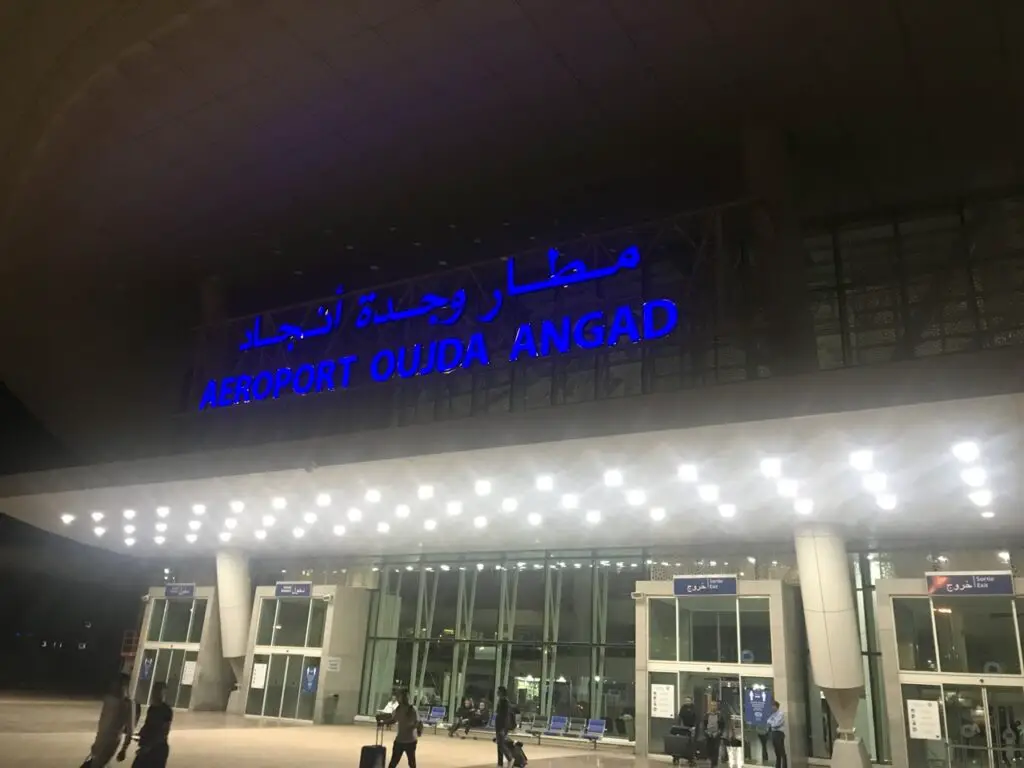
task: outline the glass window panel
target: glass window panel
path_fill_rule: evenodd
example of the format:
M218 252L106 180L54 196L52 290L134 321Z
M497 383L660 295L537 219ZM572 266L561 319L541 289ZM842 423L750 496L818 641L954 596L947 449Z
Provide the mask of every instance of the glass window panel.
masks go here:
M153 675L154 682L162 682L166 683L171 662L171 651L168 649L158 649L155 667Z
M273 646L304 646L309 617L311 600L307 598L283 598L278 600L278 610L274 629Z
M997 674L1019 674L1021 670L1013 616L1013 599L1006 597L956 597L950 598L933 598L933 604L941 672L955 672Z
M679 660L684 661L739 663L736 609L737 597L689 597L679 600Z
M952 766L983 766L990 765L991 755L988 750L986 715L982 689L976 686L961 686L945 685L943 693L947 736L947 748Z
M320 682L320 657L304 657L302 661L302 679L300 688L296 718L303 720L313 720L317 690Z
M893 598L892 602L899 663L899 668L910 671L937 671L936 655L930 601L926 598Z
M266 683L269 660L269 656L265 654L256 654L253 658L253 669L247 694L245 713L251 715L261 715L263 711L263 701L266 690ZM254 679L258 682L262 679L262 683L257 688L253 684ZM261 670L258 665L263 665Z
M537 714L541 708L542 674L542 663L543 653L541 645L525 644L510 645L511 657L508 690L510 701L524 715Z
M282 696L284 689L288 656L284 654L272 654L270 658L266 679L266 692L262 714L266 717L279 717L282 701Z
M286 658L288 660L284 682L284 688L282 696L281 713L282 718L292 719L296 718L298 706L298 700L304 673L304 658L296 655L291 655Z
M770 614L770 599L766 597L759 598L740 598L738 602L740 609L740 642L741 648L740 659L741 663L770 664L772 660L771 627Z
M184 682L180 685L177 698L176 707L180 709L187 709L190 707L191 697L195 679L194 675L192 683L186 684ZM197 661L198 651L188 651L185 655L185 664L192 662L194 665ZM196 669L193 674L198 674L198 669Z
M557 639L558 643L585 643L592 642L593 584L591 560L581 557L579 552L552 552L552 560L562 574L562 586L560 603L558 607L559 621L559 634Z
M177 696L180 683L184 660L184 650L172 650L170 653L170 660L165 681L166 685L164 701L172 707L177 707Z
M315 648L321 648L323 645L325 623L327 608L327 604L324 600L312 599L310 609L309 627L305 643L306 647Z
M260 600L260 609L259 620L257 628L256 646L267 646L272 644L277 604L277 599L264 598Z
M201 642L203 628L205 623L207 604L207 600L203 599L194 600L191 625L188 634L188 642L193 643L197 643Z
M150 622L147 631L146 639L150 641L159 641L162 623L166 607L166 600L161 598L153 600L153 607L150 616Z
M160 640L164 642L186 642L192 609L192 600L171 599L166 601L167 605Z
M651 598L648 602L648 641L649 659L653 660L676 661L676 598L665 599Z
M513 630L513 638L518 641L533 642L541 642L543 638L545 607L545 584L549 573L544 559L531 558L530 560L518 560L514 562L518 573L518 580L515 623ZM554 573L550 573L550 586L553 599L557 597L558 576Z
M613 733L620 733L626 731L626 715L631 720L635 715L635 650L631 648L609 646L604 649L603 674L600 678L595 694L596 705L591 709L590 717L602 718L606 720L608 730Z
M548 691L547 714L552 715L576 716L579 712L589 709L590 687L592 680L592 648L587 645L563 645L549 647L548 655L551 685Z

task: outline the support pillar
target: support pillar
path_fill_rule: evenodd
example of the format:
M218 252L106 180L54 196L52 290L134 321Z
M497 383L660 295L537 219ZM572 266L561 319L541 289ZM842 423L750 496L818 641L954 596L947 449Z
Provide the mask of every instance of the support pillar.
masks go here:
M797 532L795 542L811 668L815 684L820 687L839 726L830 764L836 768L869 768L870 759L855 726L858 707L864 692L864 682L857 614L845 541L835 531L825 528L808 528Z
M245 553L237 549L219 550L216 555L217 591L223 656L230 666L234 676L238 691L244 691L243 670L248 649L249 631L252 609L252 591L248 559Z

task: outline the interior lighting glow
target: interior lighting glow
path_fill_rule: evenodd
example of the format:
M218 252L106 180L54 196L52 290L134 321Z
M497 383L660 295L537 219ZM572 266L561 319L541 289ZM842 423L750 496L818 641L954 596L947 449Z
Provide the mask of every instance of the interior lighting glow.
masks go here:
M763 476L768 479L779 479L782 474L782 460L776 457L769 457L761 460L760 465L760 470Z
M619 487L623 484L624 480L622 472L616 469L612 469L604 472L603 478L604 484L608 487Z
M335 536L342 536L346 533L346 529L344 525L338 524L334 525L332 531Z
M887 511L891 511L895 509L897 505L897 499L895 495L891 494L881 494L876 497L876 503L880 509Z
M665 512L664 508L659 507L655 507L650 510L650 516L653 521L659 522L665 519Z
M369 503L379 503L382 497L380 491L376 489L370 489L366 491L364 498Z
M201 526L201 522L197 520L191 520L188 524L189 529L193 531L198 531Z
M167 531L167 524L163 522L159 522L155 524L155 529L158 533L162 533Z
M728 519L735 517L737 512L737 509L735 504L728 503L719 505L718 510L721 517Z
M104 513L99 511L93 511L90 516L93 521L98 523L104 519Z
M987 473L983 467L977 466L972 466L961 471L960 477L965 484L973 488L979 488L984 486L987 481Z
M986 510L981 512L981 517L985 519L990 519L994 518L995 514L992 510Z
M992 503L993 495L991 491L987 489L979 489L970 493L968 497L973 504L980 507L987 507Z
M478 516L474 518L473 523L475 528L480 529L486 527L487 523L487 518L482 516Z
M431 485L420 485L417 492L419 500L428 500L434 497L434 487Z
M262 529L256 529L254 533L255 538L259 540L265 540L267 536L267 532Z
M436 521L432 519L428 519L424 521L424 529L428 531L433 531L436 529L437 525Z
M204 515L206 511L206 506L203 504L193 504L192 509L193 513L198 516Z
M235 514L240 514L244 511L245 507L245 503L241 500L235 500L230 501L229 506L230 510Z
M283 497L273 497L271 500L271 506L273 510L280 511L284 510L287 506L287 500Z
M718 486L711 484L706 484L698 486L698 494L701 500L709 503L713 503L718 501L720 493Z
M398 518L404 519L409 517L411 510L409 506L404 504L398 504L395 509L395 513Z
M264 528L269 528L273 526L276 521L274 516L269 514L263 516L261 522Z
M864 488L868 493L875 494L883 493L887 487L887 479L884 473L874 472L864 476L862 483Z
M785 498L795 498L799 491L799 484L796 480L789 478L783 478L778 480L776 487L778 494Z
M160 518L165 518L169 515L170 511L169 507L165 506L160 506L156 508L156 513Z
M131 524L126 524L123 529L125 534L131 535L136 531L135 526Z
M129 547L133 546L135 543L135 539L130 537L124 540L125 545Z
M972 441L963 441L952 446L952 454L961 462L967 464L971 464L977 461L980 456L980 449L976 442Z
M561 498L561 506L565 509L570 510L579 508L579 497L575 494L563 494Z
M231 538L231 533L227 531L221 531L218 535L220 541L225 542L229 542Z
M505 512L515 512L518 508L518 503L517 499L509 497L502 500L501 508Z
M303 516L303 521L308 525L313 525L317 521L318 517L316 513L311 511L306 511Z
M94 533L97 537L101 537L105 534L106 530L105 528L99 526L94 528Z
M322 492L317 495L315 499L315 503L318 507L323 508L330 506L332 500L330 494Z
M696 465L687 463L679 466L677 470L677 476L681 481L691 483L697 482L698 478L698 469Z
M390 525L386 522L382 521L377 523L376 529L378 533L385 534L390 531Z
M305 530L300 527L296 527L292 529L292 534L294 538L298 539L302 538L305 534Z
M647 501L646 493L641 489L631 489L626 494L627 503L633 506L641 506Z
M803 515L808 515L812 513L814 509L814 504L813 499L807 498L797 498L794 503L794 508L797 513Z
M162 545L164 544L166 540L164 536L159 535L154 537L154 542L158 545Z
M538 513L535 512L528 514L527 519L528 524L532 526L539 526L542 522L542 516Z
M60 518L62 523L66 525L70 525L75 519L75 516L70 514L64 513Z
M598 510L588 510L585 516L586 522L590 524L596 524L600 523L601 519L601 512Z
M362 520L362 511L359 509L354 507L347 510L347 516L350 522L358 522Z
M453 516L457 516L461 514L463 510L462 502L453 500L448 502L446 506L446 510L448 515Z
M135 509L126 509L122 512L125 519L130 520L134 519L136 515Z
M225 527L230 530L234 530L237 526L238 522L236 518L227 518L224 522Z
M860 472L870 472L873 468L873 451L865 449L860 449L850 453L849 460L851 466L856 470Z
M190 533L185 536L186 541L191 544L196 542L198 537L195 533Z
M490 481L485 479L480 479L475 482L474 487L475 493L480 496L485 496L490 494L492 489L492 485Z
M536 478L536 489L540 491L549 491L553 490L554 483L553 481L553 477L549 475L541 475Z

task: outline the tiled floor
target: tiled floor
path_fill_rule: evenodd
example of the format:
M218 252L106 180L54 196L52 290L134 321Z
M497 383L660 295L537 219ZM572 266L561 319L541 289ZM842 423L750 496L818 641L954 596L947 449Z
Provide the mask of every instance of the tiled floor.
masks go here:
M283 768L288 765L315 768L357 767L360 747L373 741L374 731L370 726L315 726L286 724L215 713L178 712L172 729L170 767L221 768L237 765L246 768ZM97 702L25 700L0 697L0 763L6 768L65 768L79 765L88 753L99 711ZM497 765L493 742L456 739L426 734L418 746L418 768L486 768ZM526 745L531 768L642 768L646 761L635 761L630 751Z

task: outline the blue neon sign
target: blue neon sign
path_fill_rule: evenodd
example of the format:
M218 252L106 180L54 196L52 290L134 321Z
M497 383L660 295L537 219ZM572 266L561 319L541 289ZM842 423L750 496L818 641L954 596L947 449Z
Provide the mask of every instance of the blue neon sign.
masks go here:
M203 390L198 410L279 398L287 394L304 395L349 388L355 366L365 366L371 380L379 382L488 366L495 351L489 348L484 331L477 330L465 336L456 335L424 343L382 348L363 360L355 353L313 362L209 380ZM624 303L609 311L594 311L519 324L509 349L500 351L510 362L650 341L670 335L678 325L678 309L674 300L664 298L645 301L639 308ZM607 279L625 270L636 270L640 265L639 249L629 246L610 266L588 269L582 261L574 260L558 268L558 250L548 252L548 277L537 282L518 283L514 258L507 261L506 285L489 293L493 303L477 316L477 323L490 324L499 317L508 298ZM381 306L375 293L361 295L354 323L355 330L423 318L432 326L453 326L463 318L467 308L466 289L460 288L448 297L426 294L415 307L397 308L390 298ZM264 335L260 316L247 331L240 351L283 345L290 351L301 341L334 333L341 325L343 304L340 289L334 306L317 309L324 323L308 330L293 324L279 323L276 333Z

